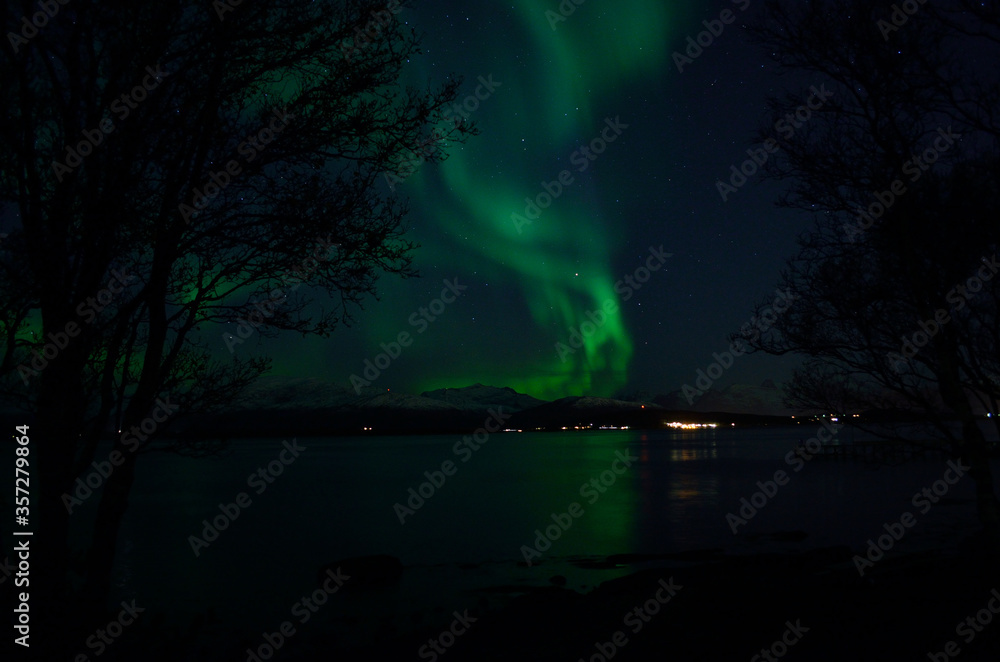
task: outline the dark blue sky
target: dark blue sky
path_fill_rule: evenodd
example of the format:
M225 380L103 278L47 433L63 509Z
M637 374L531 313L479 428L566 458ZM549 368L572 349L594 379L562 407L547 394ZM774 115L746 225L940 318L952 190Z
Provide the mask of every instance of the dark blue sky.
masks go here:
M665 392L679 389L729 346L727 335L749 321L754 301L773 298L779 269L794 249L796 236L810 228L810 217L773 206L781 185L753 176L724 202L716 184L747 159L767 96L788 88L807 97L809 82L778 78L770 61L748 42L744 24L757 8L744 2L670 3L589 0L559 22L545 11L559 11L556 0L523 0L513 3L420 2L396 17L423 34L424 55L409 63L408 84L437 84L456 74L465 80L460 97L482 134L461 145L449 145L446 164L418 164L393 182L395 192L411 202L408 236L421 245L414 255L421 279L383 278L379 283L380 301L369 300L354 327L338 329L330 339L290 337L242 344L237 353L265 351L275 357L276 374L318 377L350 386L352 373L378 387L412 391L482 382L551 397L584 393L607 395L634 390ZM747 383L786 379L795 360L752 356L739 358L719 381ZM725 10L733 15L720 34L679 72L672 53L683 50ZM673 256L626 300L616 282L626 276L643 277L650 247L661 247ZM525 225L525 196L546 203L544 183L557 181L563 170L572 180L536 219ZM403 332L411 342L367 380L363 369ZM453 302L435 302L452 279L466 288ZM591 160L580 149L595 140L602 153ZM595 312L607 305L616 309L603 322Z

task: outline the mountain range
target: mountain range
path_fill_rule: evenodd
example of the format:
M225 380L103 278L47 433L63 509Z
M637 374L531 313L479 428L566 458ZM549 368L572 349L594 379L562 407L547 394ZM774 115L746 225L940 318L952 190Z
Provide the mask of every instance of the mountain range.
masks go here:
M216 436L257 436L359 434L446 433L469 432L482 426L496 411L504 413L506 429L555 429L579 427L612 427L661 428L671 421L733 423L784 423L793 412L782 405L782 391L770 381L758 386L735 385L710 391L690 405L679 391L660 395L640 393L614 398L571 396L548 402L509 388L480 385L426 391L417 395L373 388L357 390L316 379L272 376L259 379L241 396L239 404L209 415L178 419L178 432Z

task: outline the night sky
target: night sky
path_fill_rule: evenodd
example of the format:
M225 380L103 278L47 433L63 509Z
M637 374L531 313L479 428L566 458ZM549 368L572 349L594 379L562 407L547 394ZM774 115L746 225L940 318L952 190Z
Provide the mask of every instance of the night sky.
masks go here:
M396 16L423 35L424 55L409 62L406 83L421 87L438 85L452 75L464 78L459 104L471 94L469 118L482 132L463 145L448 145L449 158L442 164L422 164L394 187L411 204L407 237L421 245L413 257L420 279L381 278L378 301L369 298L354 327L340 327L328 340L290 335L244 343L235 350L241 356L263 351L275 358L273 374L321 378L345 385L403 331L413 339L370 386L410 392L480 383L504 386L545 398L584 394L606 396L641 391L664 393L679 389L729 346L727 335L749 321L754 301L773 298L779 270L810 223L810 217L773 206L782 185L756 176L724 202L715 183L744 161L762 119L766 97L789 89L808 97L809 82L778 77L768 57L748 41L744 25L758 8L754 2L586 1L563 21L549 23L557 0L470 3L449 1L421 2ZM719 385L788 379L795 360L746 355L718 381ZM672 55L728 8L737 18L680 73ZM534 199L566 169L573 180L533 222L518 224L512 213L525 217L526 197ZM660 246L673 256L625 301L628 286L615 284L640 269ZM421 323L419 309L432 303L451 279L468 288L432 322ZM575 349L569 332L596 317L609 298L619 307ZM617 121L617 134L592 161L579 151ZM557 342L575 351L558 353Z

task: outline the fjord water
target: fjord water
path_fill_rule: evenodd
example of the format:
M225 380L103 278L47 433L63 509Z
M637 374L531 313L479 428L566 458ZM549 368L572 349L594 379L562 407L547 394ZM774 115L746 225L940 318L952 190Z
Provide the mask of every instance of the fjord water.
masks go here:
M947 467L943 459L915 460L899 466L821 460L790 464L785 456L820 429L811 423L792 427L670 431L581 431L494 434L476 450L455 452L462 435L296 439L303 451L270 482L248 478L280 458L284 439L235 439L221 456L196 459L159 453L142 458L120 539L116 589L120 596L177 615L212 609L223 622L238 621L259 632L288 619L292 605L315 590L317 570L324 564L356 555L387 554L398 557L406 567L400 585L371 599L353 595L335 596L314 617L330 624L349 612L366 614L390 628L418 612L445 613L474 606L491 586L546 585L554 575L566 576L569 588L585 589L631 569L591 570L570 561L622 553L664 553L716 548L735 554L847 545L859 551L909 510L918 521L893 550L903 552L950 543L976 527L971 478L964 477L925 515L912 502L913 495L942 477ZM787 472L788 482L734 534L727 518L779 471ZM242 491L251 501L215 540L193 552L190 536L203 537L204 522L220 515L219 504L233 504ZM448 460L455 464L455 472L402 523L394 505L407 506L409 488L417 489ZM538 535L575 502L583 512L528 566L521 546L534 546ZM775 540L766 534L792 531L808 534L800 543ZM584 487L604 473L606 487ZM80 518L92 516L93 503L81 507ZM845 428L836 441L850 441L853 432Z

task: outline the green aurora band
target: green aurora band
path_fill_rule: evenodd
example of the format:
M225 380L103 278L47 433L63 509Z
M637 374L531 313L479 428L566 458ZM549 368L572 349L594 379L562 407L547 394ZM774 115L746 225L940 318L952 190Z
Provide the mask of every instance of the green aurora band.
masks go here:
M483 71L469 71L476 64L463 64L466 81L458 100L475 88L477 76L491 74L502 83L469 117L483 132L463 145L444 145L449 158L440 165L423 167L401 187L425 216L456 244L423 247L421 259L469 270L522 292L531 317L548 340L552 353L519 357L516 365L500 365L488 356L474 356L418 381L419 391L483 381L549 399L573 394L610 395L625 384L633 346L620 309L584 338L582 348L559 356L556 343L569 344L571 329L591 328L588 312L600 310L608 299L623 304L615 293L611 262L615 242L601 218L600 203L590 183L601 165L599 156L584 173L568 163L569 155L601 134L605 118L619 116L627 125L629 109L620 102L623 88L645 81L656 83L669 61L670 26L679 8L642 0L621 0L611 9L595 0L579 6L553 29L545 11L558 11L559 3L521 0L515 4L513 32L492 28L485 37L496 42L477 46L477 51L503 54ZM533 199L566 168L575 179L537 219L517 230L511 214L525 215L526 197ZM513 57L520 47L531 55L526 59ZM628 141L627 129L618 139ZM620 146L611 143L607 153Z

